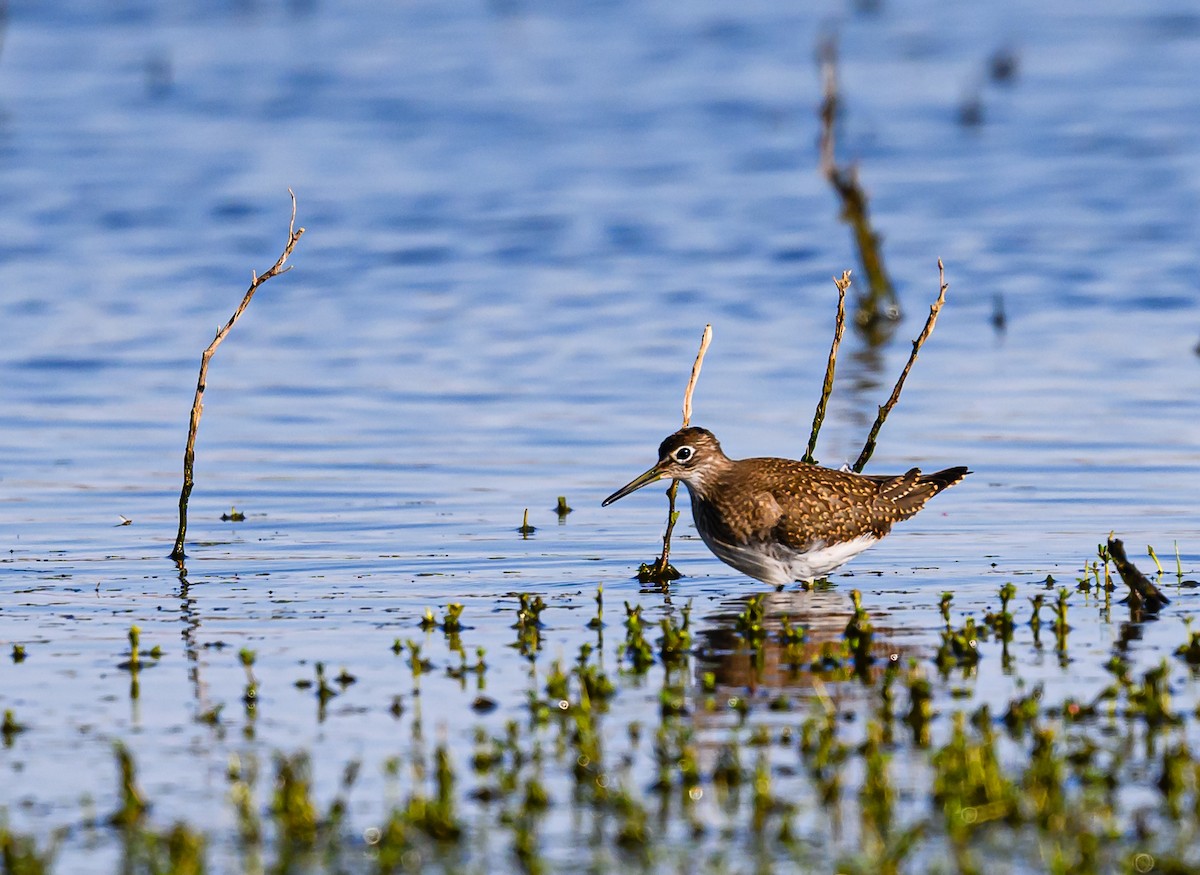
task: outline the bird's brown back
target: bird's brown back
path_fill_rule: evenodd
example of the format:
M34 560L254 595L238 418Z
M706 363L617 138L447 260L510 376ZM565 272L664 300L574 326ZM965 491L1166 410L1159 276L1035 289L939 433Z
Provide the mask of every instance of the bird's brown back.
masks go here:
M862 536L883 537L894 522L905 520L917 513L931 497L962 479L968 471L965 467L956 467L923 476L917 468L896 476L863 476L780 458L756 458L737 461L696 497L697 521L719 540L737 545L772 539L801 552L817 542L829 543L848 541Z

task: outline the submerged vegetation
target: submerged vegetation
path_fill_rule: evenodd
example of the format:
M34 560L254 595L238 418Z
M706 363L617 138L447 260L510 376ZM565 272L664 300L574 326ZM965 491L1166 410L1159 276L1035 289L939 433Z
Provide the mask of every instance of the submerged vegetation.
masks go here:
M325 751L272 752L256 742L256 730L280 706L264 693L288 684L246 647L220 655L242 680L213 696L243 703L243 741L230 752L221 790L189 806L194 817L161 816L138 763L136 736L115 741L112 791L87 811L44 834L14 826L15 809L0 808L0 872L55 872L59 856L82 845L111 849L111 871L148 873L279 872L707 871L986 872L1000 853L1012 872L1193 871L1200 863L1200 700L1194 688L1200 636L1184 624L1176 654L1137 666L1125 622L1098 677L1048 694L1044 671L1027 681L1025 669L1050 654L1063 673L1078 656L1073 638L1120 620L1104 547L1075 590L1046 581L1002 584L980 616L963 615L952 592L924 609L939 644L901 644L868 594L832 592L753 593L698 621L691 603L679 607L660 596L608 605L603 589L566 600L514 592L505 611L484 614L459 601L427 608L394 643L394 672L412 692L390 702L398 732L342 761ZM314 693L321 724L333 700L349 695L361 671L316 662L294 686ZM6 709L3 736L8 764L36 755L38 728ZM171 662L170 647L145 651L134 625L119 667L135 678L146 667ZM218 706L195 720L216 747L228 724ZM1182 591L1193 584L1178 574L1158 573L1158 585ZM436 726L421 714L436 696Z

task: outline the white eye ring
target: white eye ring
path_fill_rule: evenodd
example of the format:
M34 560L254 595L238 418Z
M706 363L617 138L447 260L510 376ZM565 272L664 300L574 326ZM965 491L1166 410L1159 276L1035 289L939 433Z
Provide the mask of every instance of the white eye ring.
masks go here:
M690 445L678 448L673 455L677 462L686 462L691 458L694 452Z

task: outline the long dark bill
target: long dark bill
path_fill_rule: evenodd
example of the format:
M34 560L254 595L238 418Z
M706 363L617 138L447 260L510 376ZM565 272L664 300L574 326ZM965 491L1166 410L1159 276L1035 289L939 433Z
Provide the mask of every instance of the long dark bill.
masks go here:
M656 465L613 493L602 502L602 508L637 490L664 477L663 473L658 465Z

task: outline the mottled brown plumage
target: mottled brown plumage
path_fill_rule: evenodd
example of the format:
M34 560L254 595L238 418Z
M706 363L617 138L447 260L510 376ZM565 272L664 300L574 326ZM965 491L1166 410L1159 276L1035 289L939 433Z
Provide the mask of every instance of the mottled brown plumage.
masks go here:
M897 476L866 476L779 458L729 459L711 431L693 427L682 429L661 442L658 464L604 500L604 506L650 483L665 478L681 480L689 489L695 525L704 541L720 559L752 577L777 585L822 577L886 535L894 523L912 517L937 493L960 481L969 471L959 466L925 476L916 468Z

